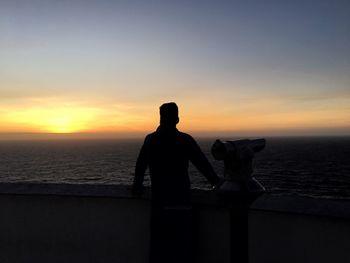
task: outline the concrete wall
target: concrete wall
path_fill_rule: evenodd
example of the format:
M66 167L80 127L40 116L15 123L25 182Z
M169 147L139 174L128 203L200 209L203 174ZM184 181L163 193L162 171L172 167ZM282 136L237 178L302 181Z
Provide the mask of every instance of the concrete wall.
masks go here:
M111 258L118 259L122 262L143 262L147 254L146 246L149 234L147 230L148 210L148 205L145 201L105 198L101 198L49 196L2 195L0 199L0 205L2 212L0 219L0 262L111 262Z
M63 262L68 263L86 262L91 263L97 262L140 263L148 262L149 234L149 217L150 203L148 190L142 198L134 198L124 186L34 184L0 184L0 263L42 262L49 263ZM217 263L248 262L244 255L249 253L249 263L330 262L350 262L350 202L345 202L318 200L307 198L264 195L257 199L246 215L238 214L237 205L244 199L236 199L235 203L219 200L215 192L195 190L193 194L196 234L195 254L196 262L205 263Z
M2 185L0 187L0 205L1 209L0 224L0 263L32 262L59 263L96 262L140 263L148 262L149 232L149 213L150 203L148 198L133 199L122 187L110 187L104 191L104 186L90 186L38 185ZM197 204L195 208L196 231L197 235L196 254L197 262L230 262L229 238L228 230L229 226L228 213L225 208L201 204ZM56 194L47 194L51 192Z
M350 209L349 202L319 200L307 198L293 197L281 197L270 197L265 200L258 200L258 204L254 205L250 211L249 216L249 251L250 263L264 263L262 262L277 263L309 263L318 262L316 263L350 262L350 222L349 218Z

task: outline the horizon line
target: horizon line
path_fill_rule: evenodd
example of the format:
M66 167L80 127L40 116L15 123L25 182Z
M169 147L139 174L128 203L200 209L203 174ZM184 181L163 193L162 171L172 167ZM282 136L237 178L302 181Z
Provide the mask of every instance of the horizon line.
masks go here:
M32 132L0 132L0 141L11 140L87 140L119 139L142 139L150 132L144 131L146 132L85 132L63 133L54 133ZM188 133L194 137L199 138L212 138L216 137L227 138L247 138L270 137L350 137L350 133L345 131L341 132L325 132L319 131L315 132L303 130L304 131L290 131L286 132L282 131L248 131L244 132L232 131L189 131Z

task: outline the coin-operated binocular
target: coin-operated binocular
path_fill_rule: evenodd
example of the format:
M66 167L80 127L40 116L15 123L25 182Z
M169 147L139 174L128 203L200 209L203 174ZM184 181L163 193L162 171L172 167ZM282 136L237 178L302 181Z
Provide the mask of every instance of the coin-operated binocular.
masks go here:
M227 141L223 142L219 140L216 140L212 147L211 151L213 156L216 160L224 160L224 181L218 189L218 193L225 195L261 195L266 189L252 176L253 172L253 158L256 153L262 151L265 147L266 143L266 139L253 139L255 140L243 139L245 140Z

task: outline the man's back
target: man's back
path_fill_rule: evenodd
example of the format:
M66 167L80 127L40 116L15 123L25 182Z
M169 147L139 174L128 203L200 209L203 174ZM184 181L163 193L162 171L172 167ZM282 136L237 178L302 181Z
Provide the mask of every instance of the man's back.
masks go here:
M217 183L217 177L211 166L195 141L190 135L180 132L175 128L167 128L159 127L156 132L147 135L136 164L135 179L136 183L142 183L143 175L148 165L150 171L152 190L152 198L155 204L164 205L176 205L189 204L191 200L190 195L190 182L188 172L189 161L191 161L207 178L212 184Z

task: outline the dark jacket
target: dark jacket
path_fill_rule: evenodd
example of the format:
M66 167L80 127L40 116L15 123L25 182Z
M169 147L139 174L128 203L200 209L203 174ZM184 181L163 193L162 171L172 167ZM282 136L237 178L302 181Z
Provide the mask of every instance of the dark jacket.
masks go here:
M191 200L190 182L188 172L189 161L191 161L194 165L209 181L213 185L218 183L219 179L212 167L196 142L190 135L180 132L175 128L165 128L160 126L157 131L146 136L145 140L138 157L136 165L134 183L134 188L142 188L143 179L148 166L150 172L153 204L165 206L168 205L185 205L190 204Z

